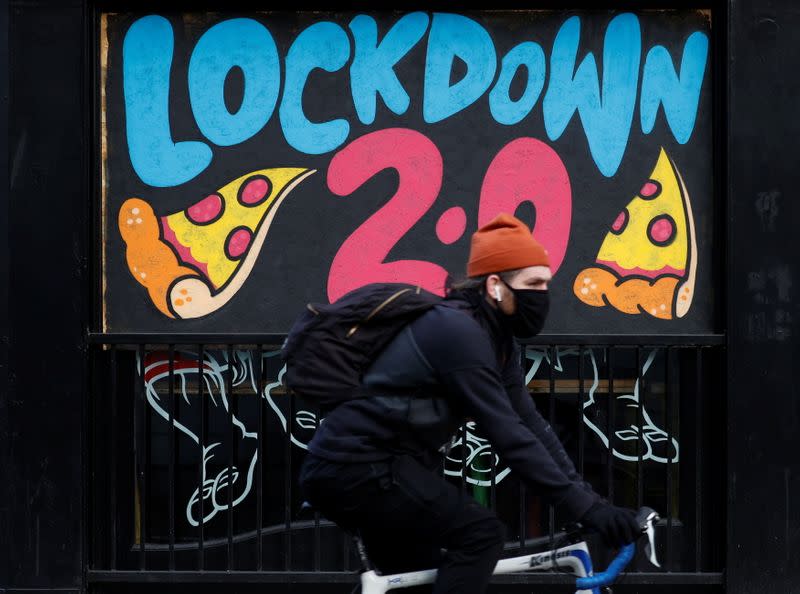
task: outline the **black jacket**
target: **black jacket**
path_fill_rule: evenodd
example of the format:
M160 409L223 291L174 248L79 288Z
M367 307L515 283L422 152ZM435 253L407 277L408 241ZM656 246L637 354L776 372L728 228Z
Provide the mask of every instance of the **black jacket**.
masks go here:
M410 454L431 468L440 463L454 433L467 417L475 420L502 460L525 481L534 492L566 506L577 519L599 498L581 478L551 427L540 415L524 385L519 346L502 323L501 317L476 293L462 292L436 306L404 328L372 365L364 377L364 385L372 395L343 403L327 415L309 445L310 451L319 457L338 462L376 461L400 454Z

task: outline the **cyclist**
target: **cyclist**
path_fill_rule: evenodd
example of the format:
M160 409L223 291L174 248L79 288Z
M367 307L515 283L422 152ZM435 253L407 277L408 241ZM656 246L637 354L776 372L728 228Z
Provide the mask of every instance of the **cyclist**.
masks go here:
M439 568L433 593L484 593L505 541L505 528L496 515L442 476L441 464L453 435L466 417L475 420L500 457L535 493L564 506L573 517L599 532L609 545L618 546L633 542L639 531L633 511L611 505L592 490L576 470L551 427L537 411L525 387L518 339L539 334L548 312L551 274L547 252L521 220L503 213L472 235L466 280L450 288L447 298L406 326L369 367L363 381L366 396L342 403L327 415L309 445L309 451L299 479L304 496L323 515L346 530L359 533L375 566L386 574L426 568Z

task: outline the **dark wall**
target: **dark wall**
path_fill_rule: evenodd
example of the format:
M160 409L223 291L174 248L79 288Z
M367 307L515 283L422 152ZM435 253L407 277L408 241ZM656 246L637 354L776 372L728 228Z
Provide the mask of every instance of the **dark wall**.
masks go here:
M796 231L798 169L796 144L800 129L797 108L800 84L796 76L785 76L800 69L795 33L800 25L800 14L794 1L744 2L732 2L730 24L729 199L729 386L729 457L728 480L729 523L728 574L730 593L797 592L800 575L800 446L800 396L795 375L800 313L796 286L800 235Z
M78 590L82 582L82 407L86 392L83 335L86 296L84 275L87 199L87 156L83 137L90 106L84 102L83 2L11 2L9 43L12 60L10 71L10 201L3 200L9 231L7 236L9 307L11 347L9 357L9 387L5 401L10 435L1 437L11 452L10 471L2 477L3 488L9 488L9 529L0 536L0 547L8 557L8 577L0 586L11 591L30 588Z
M0 4L0 39L4 41L0 46L0 139L0 178L0 254L0 476L10 476L10 461L8 407L8 359L9 347L8 285L9 275L8 238L8 144L5 140L8 136L8 71L9 63L8 30L8 3L4 0ZM9 505L10 481L3 481L0 491L0 534L9 534ZM0 556L0 588L8 582L8 556L4 551Z

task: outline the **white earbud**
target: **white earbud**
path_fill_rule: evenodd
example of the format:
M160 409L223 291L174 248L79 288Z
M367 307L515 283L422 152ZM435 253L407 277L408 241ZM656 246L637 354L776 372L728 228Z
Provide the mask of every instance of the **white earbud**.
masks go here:
M497 301L500 302L502 301L502 297L500 293L499 286L495 285L494 290L495 296Z

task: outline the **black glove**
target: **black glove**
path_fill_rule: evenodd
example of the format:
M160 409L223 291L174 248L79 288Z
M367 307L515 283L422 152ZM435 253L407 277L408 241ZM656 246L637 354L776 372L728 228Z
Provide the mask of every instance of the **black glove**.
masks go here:
M642 531L636 520L636 514L632 510L614 506L605 502L596 502L584 515L580 520L584 525L598 532L604 540L605 544L611 547L619 548L636 540Z

